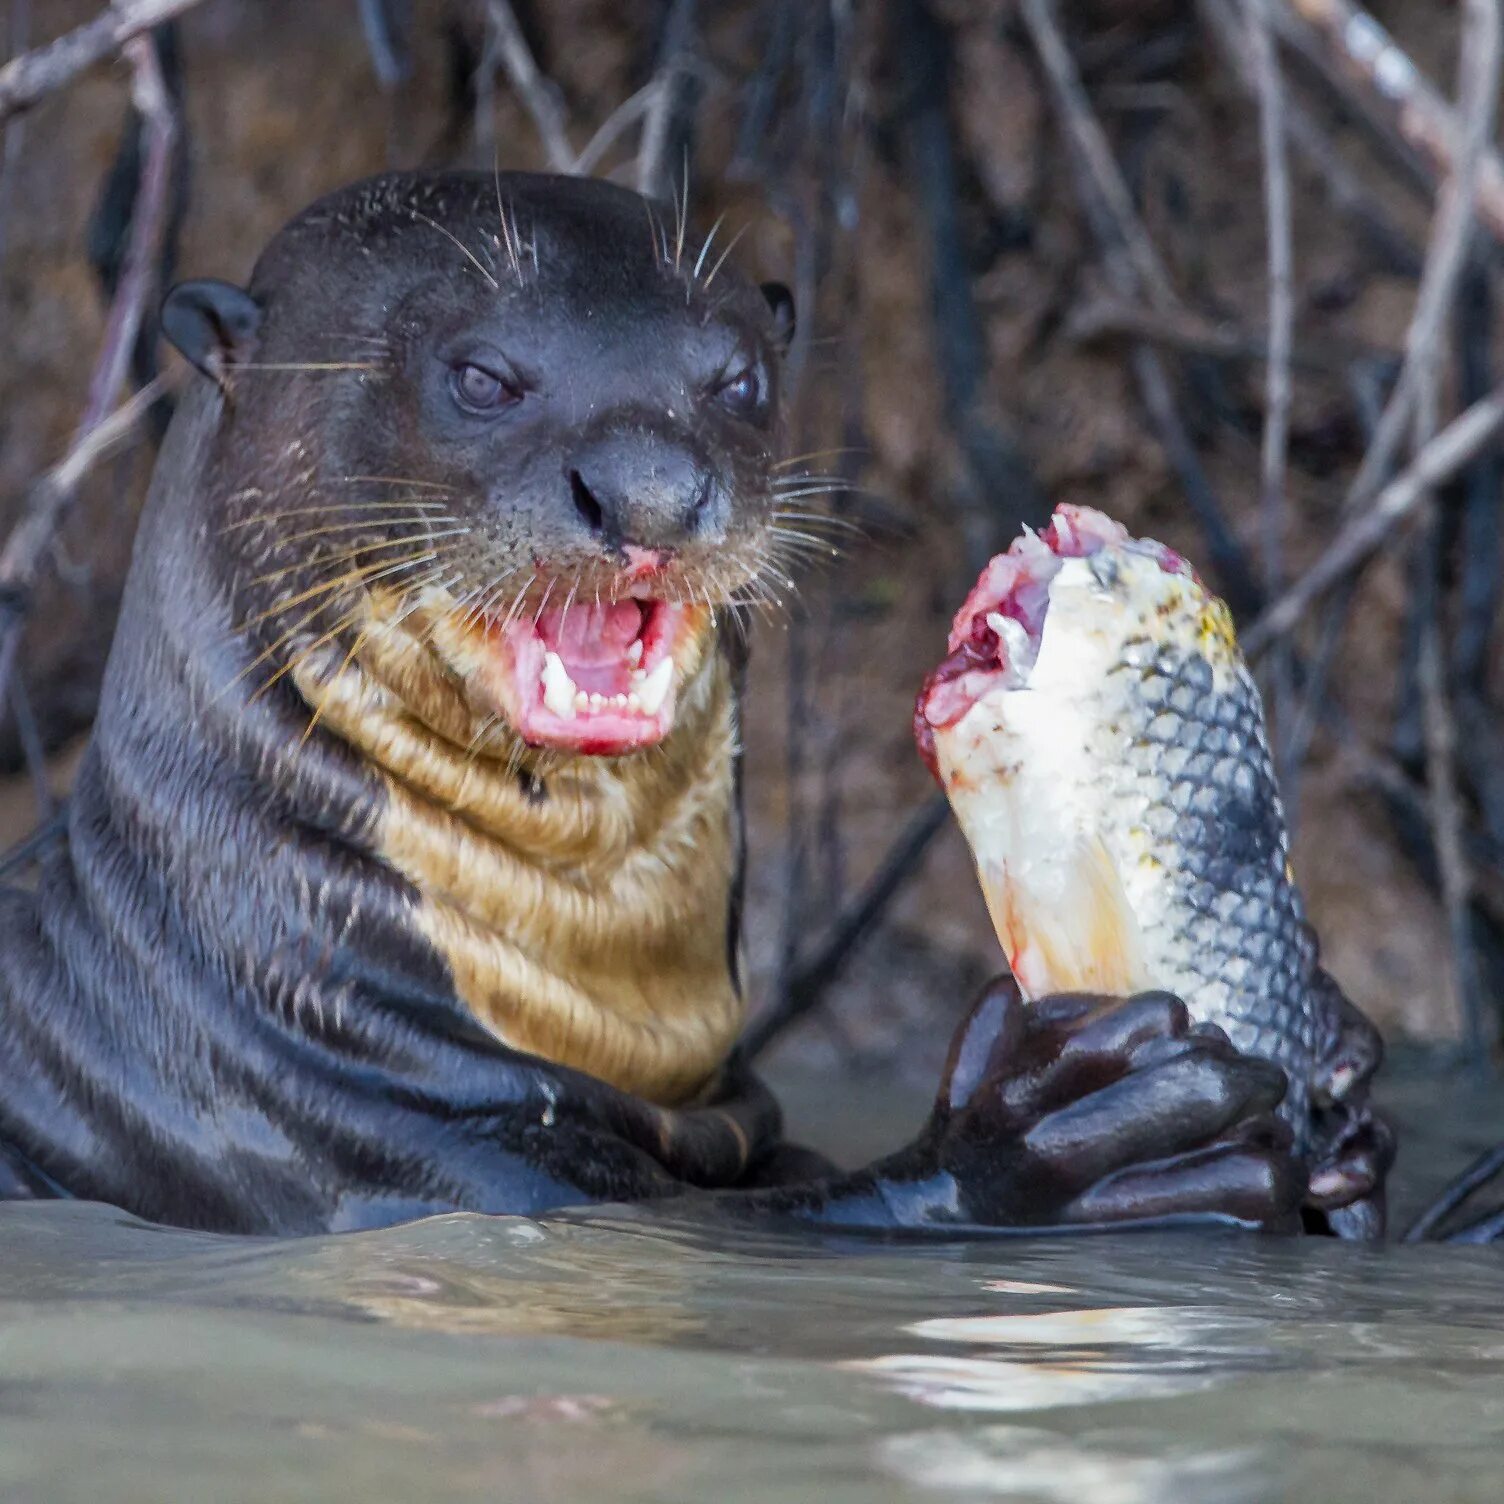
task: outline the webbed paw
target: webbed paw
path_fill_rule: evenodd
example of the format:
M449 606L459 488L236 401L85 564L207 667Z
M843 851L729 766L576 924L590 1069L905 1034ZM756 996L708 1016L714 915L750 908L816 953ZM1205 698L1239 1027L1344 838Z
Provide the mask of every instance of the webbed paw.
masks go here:
M1285 1091L1284 1074L1274 1064L1237 1052L1216 1027L1192 1025L1183 1003L1165 993L1147 993L1125 1000L1079 995L1045 998L1025 1006L1011 981L999 980L986 989L954 1040L938 1102L920 1145L954 1186L954 1219L994 1225L1108 1224L1185 1218L1283 1230L1295 1230L1305 1179L1289 1152L1289 1132L1273 1113Z

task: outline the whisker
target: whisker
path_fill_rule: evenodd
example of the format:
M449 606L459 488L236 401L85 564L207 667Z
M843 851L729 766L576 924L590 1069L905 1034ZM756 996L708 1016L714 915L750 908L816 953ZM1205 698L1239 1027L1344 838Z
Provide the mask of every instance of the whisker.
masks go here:
M303 733L299 745L305 745L318 725L340 679L353 663L358 652L370 636L370 626L365 626L358 632L344 659L324 689Z
M510 608L500 624L502 630L507 629L520 614L523 609L527 594L538 580L535 572L518 591Z
M865 538L869 530L864 525L852 519L825 513L812 513L803 511L776 509L772 519L775 524L790 521L806 524L812 528L827 528Z
M282 679L304 664L314 652L335 638L355 621L355 613L353 609L331 629L275 670L249 697L247 703L254 704L262 698Z
M691 274L691 280L697 282L711 246L726 217L726 212L722 212L714 222L701 247Z
M476 609L476 619L478 623L485 623L490 621L496 604L501 598L507 581L516 577L521 571L522 566L517 566L504 572L487 586ZM534 577L530 577L530 583Z
M557 580L551 580L548 585L533 618L535 628L547 607L547 603L557 584Z
M703 286L708 290L720 270L733 251L740 240L752 226L750 220L732 235L705 279Z
M370 483L407 485L417 489L429 489L447 493L454 493L458 488L444 483L408 477L360 474L332 477L332 483Z
M411 217L424 223L443 235L453 243L468 260L497 294L501 292L500 285L492 274L465 244L447 228L416 209L409 209Z
M334 579L312 586L293 597L265 610L244 624L249 628L328 592L356 583L369 583L420 563L431 561L434 556L431 550L425 550L398 561L379 561L348 572Z
M661 264L667 264L667 242L651 205L648 201L644 199L644 206L648 221L655 259Z
M784 458L773 463L771 468L775 470L786 469L811 460L852 455L865 455L867 451L858 447L846 446L813 451Z
M681 269L683 249L688 217L687 205L688 195L688 148L687 143L684 148L684 156L681 175L680 192L675 201L676 217L676 229L674 267L676 274Z
M321 602L303 614L296 623L266 647L228 681L219 694L224 694L290 643L315 619L330 608L331 602ZM347 624L355 619L356 607L350 607L342 619ZM240 629L240 635L248 632L253 622Z
M352 501L288 509L272 512L259 512L224 526L222 535L264 523L300 516L325 515L335 512L346 513L359 510L387 510L423 508L443 510L445 503L424 501L414 498L399 498L389 500L364 502ZM447 516L434 520L455 520Z
M563 638L567 623L568 615L576 597L579 587L579 581L577 577L568 594L561 615L559 629L559 639Z
M420 543L426 545L436 540L468 533L468 529L461 528L437 532L416 533L359 544L335 553L303 559L253 578L249 583L253 586L269 584L304 569L329 566L351 561L363 554L382 549Z
M233 371L284 372L356 371L373 371L381 369L381 363L372 362L237 362L233 366Z
M506 209L502 195L498 147L493 157L493 171L499 221L509 263L519 284L523 281L520 262L508 222Z
M376 526L387 527L402 524L431 522L435 519L419 514L379 520L366 519L340 523L333 523L285 535L278 535L275 541L278 547L289 545L317 537L372 528ZM459 530L468 533L470 529L465 527Z

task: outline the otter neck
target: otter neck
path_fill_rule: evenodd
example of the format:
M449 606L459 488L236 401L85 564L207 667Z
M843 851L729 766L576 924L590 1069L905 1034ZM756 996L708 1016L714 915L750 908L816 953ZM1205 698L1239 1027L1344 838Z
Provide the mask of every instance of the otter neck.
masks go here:
M734 792L735 698L729 666L712 646L685 687L675 728L660 746L617 759L568 756L519 772L515 758L472 749L468 742L433 728L470 722L454 684L423 663L420 649L384 634L374 650L303 666L294 677L324 726L356 748L377 771L385 790L372 835L376 854L409 880L416 892L415 920L449 968L458 997L487 1028L512 1048L568 1066L664 1105L685 1102L710 1088L741 1027L744 1005L735 976L730 927L738 838Z

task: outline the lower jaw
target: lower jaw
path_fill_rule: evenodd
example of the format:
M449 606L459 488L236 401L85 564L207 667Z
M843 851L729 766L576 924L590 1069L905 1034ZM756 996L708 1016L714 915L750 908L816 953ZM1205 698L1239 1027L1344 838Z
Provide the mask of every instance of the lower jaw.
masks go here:
M659 744L672 732L705 657L714 622L708 608L646 603L638 660L574 669L580 682L569 675L571 666L550 644L536 624L526 621L502 627L459 621L449 612L446 632L434 634L436 643L464 682L469 697L487 715L500 718L529 747L597 757L623 756Z

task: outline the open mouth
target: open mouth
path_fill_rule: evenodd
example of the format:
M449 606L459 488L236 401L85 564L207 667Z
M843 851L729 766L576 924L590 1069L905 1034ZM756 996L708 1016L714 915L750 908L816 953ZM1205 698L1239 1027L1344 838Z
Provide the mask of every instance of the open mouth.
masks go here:
M620 754L660 742L672 727L681 685L708 616L707 610L653 600L629 599L606 604L580 604L542 611L538 617L491 629L480 681L519 735L530 744L596 755Z
M1028 531L990 561L956 615L949 636L947 657L926 677L915 706L914 731L921 754L937 777L933 731L954 725L989 691L1025 687L1038 657L1049 603L1051 584L1066 559L1089 557L1111 547L1151 556L1164 572L1194 578L1190 565L1174 551L1150 540L1135 540L1123 526L1093 509L1062 503L1043 532Z

